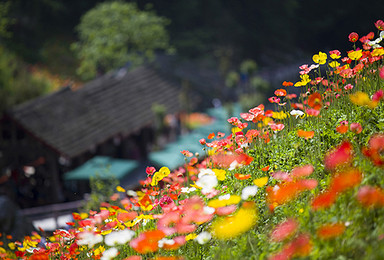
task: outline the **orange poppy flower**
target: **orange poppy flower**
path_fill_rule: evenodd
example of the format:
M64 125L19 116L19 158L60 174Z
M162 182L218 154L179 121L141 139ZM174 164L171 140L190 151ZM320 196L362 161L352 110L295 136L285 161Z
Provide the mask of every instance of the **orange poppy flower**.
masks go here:
M285 89L278 89L273 93L277 96L286 96L287 93Z
M305 138L306 139L310 139L314 137L314 131L310 131L298 130L297 133L298 136L301 137Z
M183 260L184 258L180 256L157 256L152 260Z
M281 84L286 87L293 86L293 84L294 83L285 81Z
M329 207L335 202L337 197L335 192L333 192L327 191L323 193L318 195L313 200L311 205L313 210L317 210L324 209Z
M158 241L165 237L165 235L163 231L157 230L153 230L149 231L146 231L140 234L139 237L135 238L136 239L131 240L130 245L135 251L141 254L144 254L154 252L158 250Z
M210 133L207 138L209 139L213 139L215 136L215 134L214 133Z
M384 205L384 191L381 189L374 187L368 186L364 186L359 189L357 196L357 199L363 206L368 207L383 207Z
M129 212L122 212L117 214L117 219L121 222L125 222L130 221L136 218L138 214L137 213L136 211L131 211Z
M236 179L243 180L249 179L251 176L250 174L245 174L235 173L234 175Z
M300 257L304 257L309 255L311 251L312 247L312 243L308 234L300 234L299 236L289 243L285 245L281 252L267 259L272 260L279 260L284 259L288 260L291 259L296 256Z
M142 210L146 211L154 209L153 208L152 202L153 203L150 198L146 193L142 198L141 197L138 203L139 205L142 209Z
M268 166L263 167L261 170L265 172L269 170L270 168L269 164Z
M340 125L336 127L336 131L342 134L345 134L348 130L348 125L342 124L340 124Z
M309 96L308 99L308 106L309 106L314 109L319 110L321 109L322 105L322 97L320 93L316 92L315 92Z
M322 239L330 239L339 236L344 233L346 227L345 224L341 223L336 223L332 224L326 224L318 228L317 233L318 237Z
M359 170L355 169L351 169L351 170L339 174L332 178L330 186L330 190L334 192L339 193L343 192L346 190L354 187L361 183L362 179L362 174Z
M310 190L315 188L317 185L317 181L315 180L298 180L300 181L288 182L284 183L278 186L276 186L272 189L271 187L268 187L267 192L267 199L270 204L275 205L281 205L294 199L302 192L306 190Z

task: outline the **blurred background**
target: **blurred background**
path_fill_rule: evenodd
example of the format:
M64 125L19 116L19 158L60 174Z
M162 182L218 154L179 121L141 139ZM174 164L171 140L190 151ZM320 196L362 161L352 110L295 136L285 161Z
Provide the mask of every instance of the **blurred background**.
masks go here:
M225 124L227 118L263 103L286 80L295 82L298 78L298 67L305 63L311 64L312 54L338 49L343 53L352 48L347 36L353 31L362 36L376 30L373 23L382 18L382 1L335 0L268 0L155 0L118 1L74 0L14 0L0 2L0 126L1 130L0 157L0 208L14 209L0 216L0 232L13 232L17 235L24 231L12 231L16 223L7 220L18 214L38 220L47 212L53 212L54 218L51 228L56 228L60 216L77 208L87 195L96 190L105 197L97 198L101 201L112 195L109 185L115 186L119 182L133 189L146 177L145 167L151 165L158 167L165 166L175 169L185 162L180 150L189 149L194 153L202 151L197 140L208 137L208 133L221 131L230 133ZM113 170L116 180L109 178L103 179L105 169ZM99 182L91 180L95 177L94 171L99 171Z

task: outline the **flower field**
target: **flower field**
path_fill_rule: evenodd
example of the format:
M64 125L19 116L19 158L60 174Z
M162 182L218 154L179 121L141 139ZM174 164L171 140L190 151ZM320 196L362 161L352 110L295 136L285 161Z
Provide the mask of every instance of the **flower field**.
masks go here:
M384 36L384 22L380 20L375 23L376 34L372 32L362 37L352 32L347 39L351 42L351 50L344 54L337 50L316 53L313 57L313 64L300 66L298 82L283 82L281 86L269 100L276 109L270 110L259 104L236 117L229 118L227 122L233 126L231 135L212 133L205 139L197 140L206 156L201 160L189 151L182 151L186 161L185 166L172 172L166 167L158 169L147 167L147 179L142 181L142 189L138 191L127 191L121 186L116 187L116 194L93 211L72 214L75 220L69 230L58 230L50 237L33 234L22 241L14 241L4 233L0 238L0 257L6 259L193 259L383 259L384 255L384 79L383 48L380 44Z

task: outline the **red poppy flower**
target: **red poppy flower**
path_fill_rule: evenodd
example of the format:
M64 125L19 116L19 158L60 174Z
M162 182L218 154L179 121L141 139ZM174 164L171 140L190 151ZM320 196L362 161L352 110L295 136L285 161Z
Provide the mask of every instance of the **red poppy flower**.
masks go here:
M293 93L294 94L290 94L286 95L286 98L289 99L289 100L297 97L297 95Z
M346 227L345 224L341 223L336 223L332 224L326 224L318 228L317 233L318 237L322 239L330 239L339 236L344 233Z
M375 25L378 30L383 31L384 29L384 22L381 20L379 20L375 22Z
M329 207L335 202L337 197L335 192L334 192L327 191L323 193L314 198L311 205L313 210L317 210L324 209Z
M328 152L324 159L325 167L330 170L335 170L338 166L350 163L352 161L353 157L353 148L351 143L347 141L344 141L343 143L338 146L334 149Z
M153 175L156 171L157 170L153 167L146 167L146 171L147 175Z
M255 117L255 115L250 113L240 113L240 115L244 120L248 121L252 121Z
M296 256L300 257L304 257L309 255L311 251L312 247L312 244L310 240L310 236L307 234L300 234L299 236L289 243L285 245L281 252L269 258L269 260L287 260L291 259Z
M231 214L236 211L237 207L237 205L231 205L227 206L216 208L216 211L215 211L217 215L221 216L225 216Z
M291 106L292 108L297 109L304 110L304 105L300 103L292 103Z
M379 90L373 94L372 99L372 101L379 102L382 98L383 100L384 95L384 91L381 89Z
M296 220L292 219L289 219L277 225L271 234L271 240L276 242L280 242L290 237L295 234L299 226L299 224Z
M320 114L320 110L315 109L311 108L312 109L306 109L305 112L310 116L318 116Z
M362 132L362 126L358 123L351 123L350 125L350 129L353 133L358 134Z
M308 176L312 174L314 170L313 166L311 165L304 165L306 166L296 167L291 171L291 177L295 178L299 178Z
M348 38L350 42L356 42L357 41L359 37L357 33L353 32L349 34Z
M384 164L384 158L383 154L384 148L384 136L383 134L379 134L374 136L369 140L368 147L364 147L361 152L370 159L375 165L379 166L383 166Z
M208 139L213 139L215 137L215 133L211 133L208 135Z

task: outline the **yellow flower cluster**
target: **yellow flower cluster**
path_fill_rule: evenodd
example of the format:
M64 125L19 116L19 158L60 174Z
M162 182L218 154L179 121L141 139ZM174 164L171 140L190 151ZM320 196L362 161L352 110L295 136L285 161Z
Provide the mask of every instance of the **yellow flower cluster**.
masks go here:
M217 180L221 181L225 180L226 176L226 171L222 169L212 169L215 174L215 175L217 179Z
M236 195L232 195L227 199L214 199L208 202L208 206L214 208L218 208L230 205L237 204L240 202L241 198L240 196Z
M318 52L320 53L313 55L313 58L312 58L315 63L321 64L325 64L327 59L327 54L322 52Z
M255 225L257 220L256 207L254 202L245 202L235 215L219 219L215 221L212 225L212 232L215 237L219 239L224 239L224 240L233 238L238 236L248 231Z
M357 91L356 93L349 95L349 98L353 104L361 106L366 106L372 109L376 107L378 104L378 102L374 101L373 101L369 98L368 94L360 91Z
M169 175L170 173L170 172L169 168L165 167L162 167L157 173L156 171L153 177L151 182L151 186L156 186L158 183L160 181L165 177Z
M357 60L361 58L362 56L362 50L355 50L357 51L352 51L348 53L348 57L352 60Z
M301 81L298 82L294 84L295 87L299 87L307 85L310 81L311 83L311 78L310 80L309 75L305 74L304 75L300 75Z
M288 114L283 111L279 112L274 112L273 110L272 114L272 118L278 119L282 120L280 119L284 119L288 117Z
M383 56L384 54L384 49L380 48L377 48L373 50L371 54L373 56Z

